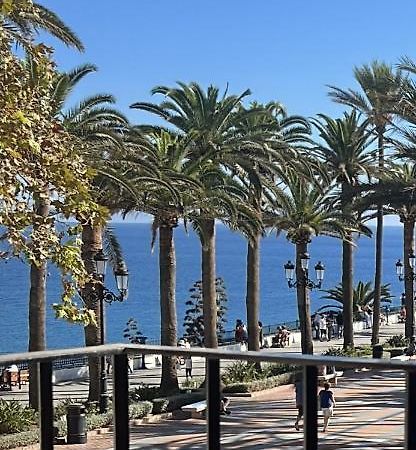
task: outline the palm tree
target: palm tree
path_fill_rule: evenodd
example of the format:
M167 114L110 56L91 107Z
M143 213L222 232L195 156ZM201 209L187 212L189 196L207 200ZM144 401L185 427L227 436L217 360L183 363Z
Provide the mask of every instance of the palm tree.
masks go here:
M304 180L294 175L287 180L287 187L280 197L279 202L276 208L277 214L274 220L274 224L278 231L284 230L288 240L296 246L296 280L303 280L306 275L301 265L301 258L308 253L308 246L314 236L323 235L344 238L346 233L352 230L352 220L336 210L330 198L331 186L319 185ZM300 321L302 354L312 354L313 350L309 289L299 283L297 289L298 316Z
M8 38L27 47L31 42L34 36L40 31L46 32L57 38L68 46L76 48L80 51L84 50L83 44L76 35L55 13L44 6L36 2L30 2L21 1L17 2L3 2L0 6L0 27L5 33Z
M248 192L249 202L258 216L260 226L264 208L266 209L270 195L278 195L274 181L281 173L287 173L288 168L299 165L294 147L307 141L310 131L310 127L306 119L299 116L288 116L283 106L275 101L264 105L252 103L249 110L254 111L256 114L247 114L237 129L244 136L250 136L249 149L241 148L242 152L247 151L257 156L256 160L252 162L251 167L245 164L245 169L240 178ZM252 235L245 233L245 222L239 227L247 237L246 292L246 304L248 331L248 350L258 351L260 346L259 337L260 283L260 243L263 232L263 226L257 228ZM260 146L260 151L255 151ZM257 146L253 145L255 141Z
M404 84L404 80L400 71L394 71L390 65L378 61L374 61L369 65L354 68L355 79L359 83L362 93L351 89L345 90L332 86L329 95L334 101L347 105L364 113L374 128L378 143L378 164L380 172L383 172L384 161L385 136L391 123L395 108L401 97L401 88ZM374 325L372 331L372 345L378 344L379 339L380 305L382 278L383 224L383 208L381 203L377 209L377 220L375 266L375 275L374 282L376 294L374 304Z
M358 220L357 211L354 212L351 188L359 183L359 177L365 175L369 178L372 167L372 156L368 149L373 139L371 134L368 130L368 121L361 121L358 112L354 110L350 113L345 112L342 118L334 119L322 114L318 115L318 119L312 120L319 133L322 143L315 148L316 155L321 159L340 187L340 196L341 210L343 214L355 214ZM344 322L344 348L354 347L353 322L353 234L346 231L342 246L342 284L344 298L343 302L344 308L343 318Z
M117 189L115 185L120 182L111 167L112 159L116 158L115 154L122 145L120 133L127 128L128 120L118 111L110 106L115 103L114 96L107 94L99 94L87 97L71 108L67 107L68 98L81 80L89 74L96 71L96 66L89 64L84 64L69 72L58 74L55 80L53 102L55 119L71 134L80 141L80 148L89 164L97 173L94 182L96 189L96 198L98 203L111 211L117 208L112 201L111 190ZM82 224L82 256L86 270L91 277L95 278L95 263L94 258L98 251L103 248L103 233L106 237L107 247L117 247L110 245L114 240L105 229L102 224L91 218L89 222ZM83 287L81 295L86 307L94 311L98 321L97 326L90 324L84 328L86 346L92 346L101 344L100 327L100 302L96 301L97 293L100 289L95 280ZM99 376L101 368L99 358L89 358L89 401L94 402L98 401L100 392ZM117 265L121 264L122 258L120 254L113 262ZM33 61L29 58L31 62L31 70L34 74Z
M364 283L360 280L353 289L353 311L356 316L361 311L373 306L375 294L371 281ZM336 302L336 305L330 304L318 308L318 312L325 309L335 307L345 310L345 297L342 283L339 283L335 288L321 291L327 294L320 297L323 299L327 299ZM393 297L390 290L390 284L382 284L382 291L381 302L390 303Z
M387 170L380 177L378 185L365 187L362 188L368 191L363 201L370 205L379 202L384 202L384 208L387 214L395 214L399 216L400 220L403 224L403 255L404 263L406 308L409 313L406 320L405 329L406 337L411 337L412 333L411 327L412 321L412 314L414 298L414 289L411 275L413 270L410 265L408 256L415 251L414 237L416 216L416 163L407 163L399 165L390 164ZM404 144L408 152L409 145Z
M173 125L180 133L188 137L190 150L189 157L194 164L198 165L201 158L209 159L212 170L204 174L205 191L207 195L206 200L200 205L198 217L194 216L193 224L199 235L201 242L201 262L205 339L205 347L215 348L219 345L216 333L216 296L215 285L216 273L215 250L215 219L227 217L235 208L232 203L236 198L235 193L235 187L228 182L224 182L225 178L223 168L235 168L236 162L233 158L243 142L247 142L247 136L242 137L234 131L242 115L237 110L243 98L250 94L248 90L240 95L228 95L227 91L221 96L218 88L211 86L205 92L197 83L178 83L179 88L171 88L163 86L154 87L152 94L164 95L164 100L159 104L137 102L130 107L151 112L166 120L169 125Z

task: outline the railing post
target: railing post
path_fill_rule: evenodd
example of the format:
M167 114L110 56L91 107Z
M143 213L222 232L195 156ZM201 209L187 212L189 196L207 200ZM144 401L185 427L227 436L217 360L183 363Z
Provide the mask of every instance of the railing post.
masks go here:
M318 450L318 437L317 402L317 390L318 372L316 366L305 366L304 369L303 393L304 407L304 450Z
M129 450L129 424L128 391L128 361L127 354L113 355L113 400L114 442L114 446L115 450Z
M409 370L406 374L407 381L406 400L406 416L405 423L406 443L405 450L412 450L416 449L416 385L416 370Z
M220 395L220 363L219 359L206 358L207 370L207 381L206 379L207 394L207 450L220 450Z
M52 361L46 361L44 362L37 363L38 377L39 401L40 427L40 450L53 450L54 445L53 412L52 376Z

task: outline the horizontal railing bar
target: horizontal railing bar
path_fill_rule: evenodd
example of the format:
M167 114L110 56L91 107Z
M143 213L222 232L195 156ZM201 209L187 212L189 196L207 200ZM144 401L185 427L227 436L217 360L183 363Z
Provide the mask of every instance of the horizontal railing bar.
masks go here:
M187 355L230 360L239 360L257 362L265 362L303 366L317 366L321 365L354 368L364 367L368 368L398 370L415 370L416 360L406 361L368 358L342 357L315 355L307 355L291 353L251 352L253 351L239 352L214 349L194 348L189 349L178 347L137 345L129 344L107 344L107 345L34 352L9 354L0 356L0 365L13 364L26 361L33 362L47 361L63 357L96 356L130 353L170 355Z

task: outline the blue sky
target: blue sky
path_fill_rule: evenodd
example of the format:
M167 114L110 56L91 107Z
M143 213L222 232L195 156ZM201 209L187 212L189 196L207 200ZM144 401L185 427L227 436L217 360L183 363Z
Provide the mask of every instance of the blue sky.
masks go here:
M350 0L346 2L293 0L289 1L253 0L122 0L117 2L108 0L38 0L53 10L81 37L87 51L81 54L66 48L53 40L49 40L56 49L56 60L61 68L68 69L87 61L98 65L99 72L91 75L80 84L73 100L98 92L108 92L117 96L119 108L135 123L150 121L149 115L128 108L131 103L150 99L149 90L157 84L172 85L177 81L196 81L204 85L214 84L224 88L228 82L230 92L239 93L249 87L253 93L251 98L260 101L278 100L285 104L289 113L310 116L320 112L337 116L343 109L329 100L326 85L331 84L341 87L355 87L352 71L354 67L378 59L393 63L401 56L406 55L416 59L415 32L416 3L412 0L376 1Z

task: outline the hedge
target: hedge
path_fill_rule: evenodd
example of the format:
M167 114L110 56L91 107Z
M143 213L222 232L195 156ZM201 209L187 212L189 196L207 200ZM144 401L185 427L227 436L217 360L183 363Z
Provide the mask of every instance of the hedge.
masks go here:
M35 430L11 434L4 434L0 435L0 449L3 450L10 449L18 447L23 447L28 445L35 444L39 442L39 432L37 429Z
M291 383L293 376L293 372L286 373L263 379L249 382L241 383L236 383L230 384L224 387L223 393L246 393L259 391L273 388L282 385Z

